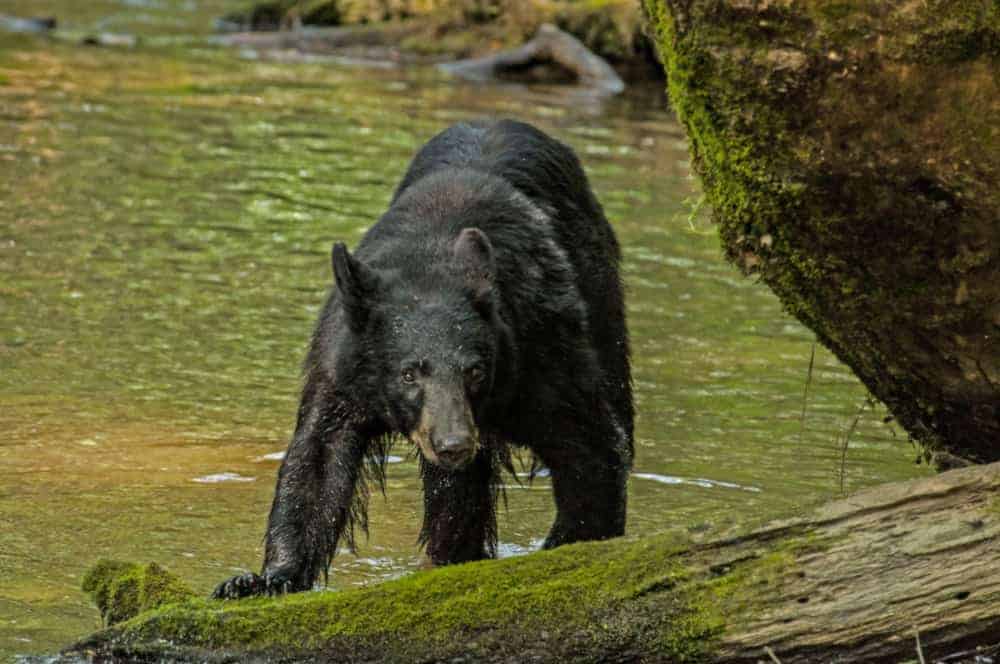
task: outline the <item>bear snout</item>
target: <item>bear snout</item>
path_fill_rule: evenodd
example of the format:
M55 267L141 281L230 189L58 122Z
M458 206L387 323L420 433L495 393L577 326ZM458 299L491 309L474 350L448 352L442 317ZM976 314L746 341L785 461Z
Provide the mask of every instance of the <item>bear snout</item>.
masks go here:
M442 466L451 469L458 469L468 464L475 455L476 448L474 437L467 433L452 433L434 441L435 453Z

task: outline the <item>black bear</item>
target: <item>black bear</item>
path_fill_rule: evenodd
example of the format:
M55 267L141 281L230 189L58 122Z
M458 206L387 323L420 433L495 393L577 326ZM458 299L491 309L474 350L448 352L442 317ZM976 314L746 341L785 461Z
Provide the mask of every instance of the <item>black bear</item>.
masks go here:
M328 567L342 538L353 548L355 526L367 531L366 501L369 481L382 482L387 449L394 437L404 436L418 447L424 491L423 543L433 564L459 563L494 556L497 540L495 511L501 470L510 469L510 445L524 446L550 470L558 514L543 546L618 536L625 530L627 478L633 454L633 411L628 344L617 241L573 151L530 125L510 120L458 124L437 135L419 151L394 194L388 211L368 230L352 255L341 242L332 248L335 283L320 316L305 363L305 381L294 434L281 467L268 522L263 573L239 575L217 586L214 597L227 598L307 590Z

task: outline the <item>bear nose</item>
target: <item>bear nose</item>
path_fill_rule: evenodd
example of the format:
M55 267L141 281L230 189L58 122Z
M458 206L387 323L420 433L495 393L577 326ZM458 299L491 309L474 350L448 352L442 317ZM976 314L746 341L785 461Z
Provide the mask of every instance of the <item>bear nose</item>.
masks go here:
M474 446L472 436L465 434L451 434L444 437L439 443L437 447L436 452L443 465L450 468L456 468L464 465L470 461L474 452Z

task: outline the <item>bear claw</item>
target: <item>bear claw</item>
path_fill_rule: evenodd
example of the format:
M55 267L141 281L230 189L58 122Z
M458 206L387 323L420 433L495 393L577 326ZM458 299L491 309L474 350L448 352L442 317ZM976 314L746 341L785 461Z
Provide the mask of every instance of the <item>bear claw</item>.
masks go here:
M215 599L238 599L255 596L278 596L294 592L297 590L287 573L282 570L271 572L265 572L263 576L252 572L245 572L219 584L210 596Z
M212 593L211 597L217 599L239 599L245 597L260 595L266 592L266 582L264 578L252 572L247 572L236 576L218 585Z

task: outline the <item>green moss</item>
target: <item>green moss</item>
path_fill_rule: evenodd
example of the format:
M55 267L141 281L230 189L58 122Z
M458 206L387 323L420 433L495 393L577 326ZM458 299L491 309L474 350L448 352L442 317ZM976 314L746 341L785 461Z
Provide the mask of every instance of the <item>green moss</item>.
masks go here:
M78 649L124 655L163 655L166 642L188 654L240 657L252 652L277 657L320 657L349 660L359 652L377 653L378 662L464 656L474 659L531 658L534 652L549 660L569 659L581 651L597 657L623 653L655 653L666 662L709 662L736 616L754 616L763 597L775 598L800 555L823 548L806 533L792 534L764 554L729 542L725 550L734 552L734 562L720 567L714 563L719 551L711 547L683 551L669 536L577 544L521 557L440 568L369 587L338 592L312 592L283 597L226 602L193 598L147 611L81 643ZM119 578L131 578L139 567L116 563L102 563L102 587Z
M135 652L166 640L186 649L208 649L215 652L328 653L332 658L365 645L386 660L465 654L526 653L537 647L550 654L581 645L599 652L659 652L669 661L695 662L707 659L725 626L724 607L713 594L706 595L706 577L700 567L664 536L632 541L623 540L572 545L519 558L474 563L428 571L370 587L338 592L317 592L233 602L193 599L147 611L84 642L86 648L112 647ZM94 597L106 607L105 589L128 582L142 567L103 562Z
M108 560L102 560L89 570L83 578L82 588L97 606L106 625L112 625L132 618L142 612L151 610L163 605L177 602L193 597L194 593L177 577L153 562L145 565Z
M562 625L579 624L594 611L641 591L645 586L680 572L661 568L670 554L657 555L643 542L620 552L608 544L592 545L585 558L577 545L517 560L483 562L441 569L356 591L300 595L278 600L258 600L233 604L193 603L167 609L135 626L139 633L152 626L158 636L173 626L198 629L194 643L207 644L273 646L316 645L340 636L393 635L435 644L459 630L541 623L559 631ZM187 622L197 612L208 621L196 627ZM214 606L222 610L205 614L205 609Z
M702 176L707 198L711 204L730 258L751 272L758 270L757 255L741 255L740 248L751 250L760 248L760 239L770 235L772 243L784 241L779 227L770 223L795 207L804 186L790 175L791 170L761 158L761 144L782 144L788 131L787 120L750 94L745 87L726 85L729 81L740 76L750 55L738 49L711 55L700 41L688 42L676 38L675 25L662 3L649 3L658 43L671 45L670 49L661 49L667 74L671 103L688 130L696 164ZM748 122L753 124L754 133L741 131L741 119L732 120L722 109L745 108Z

